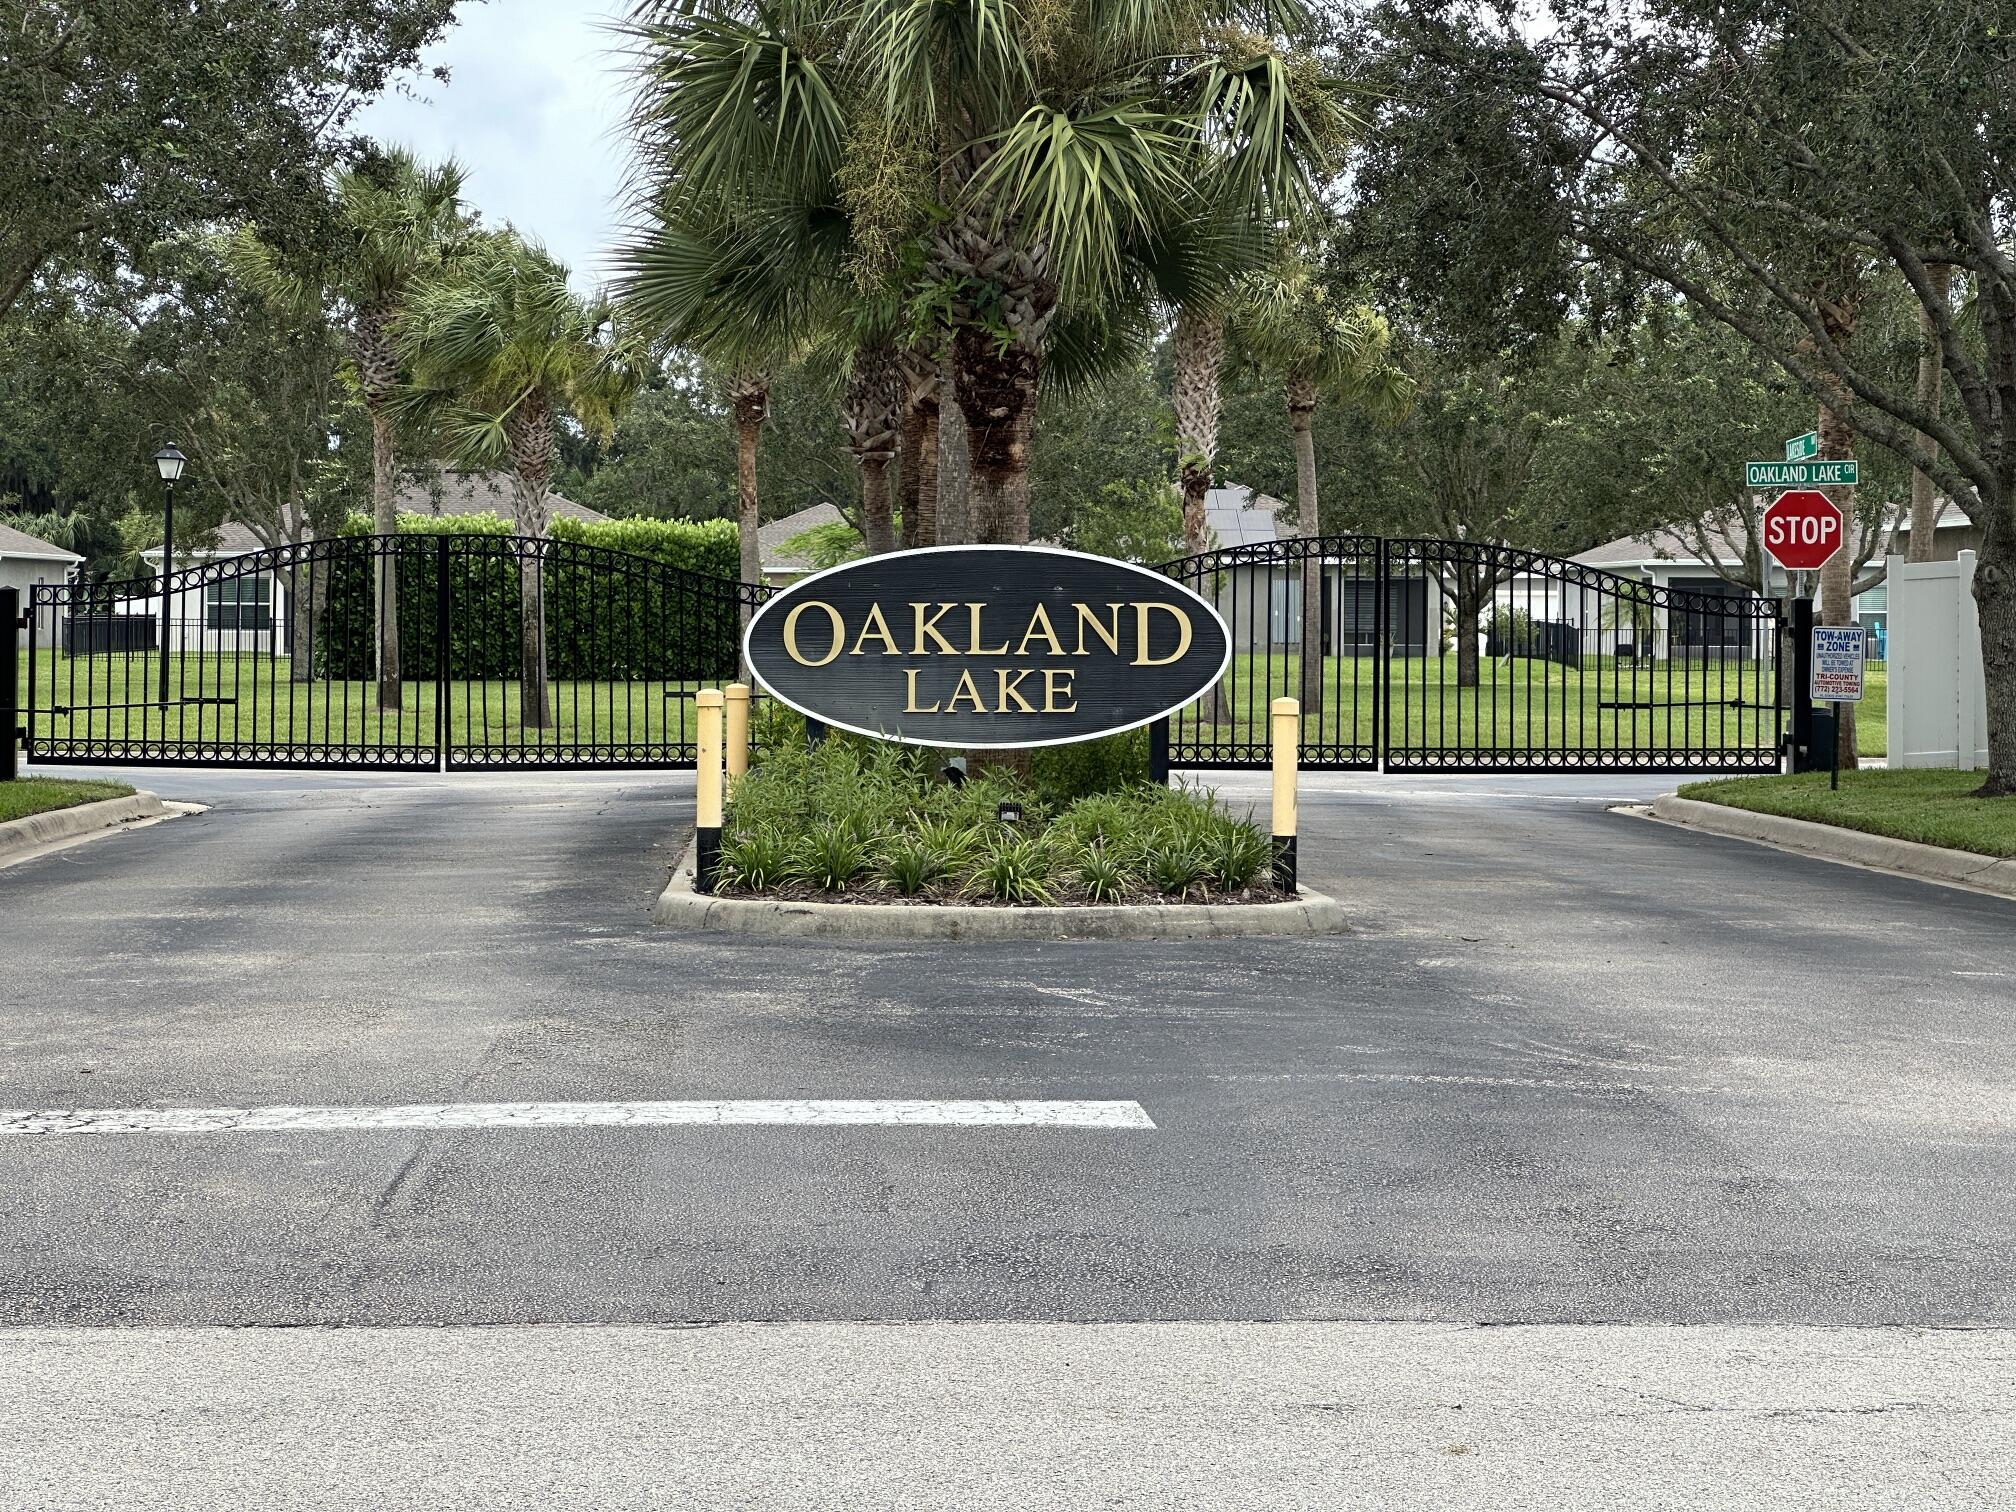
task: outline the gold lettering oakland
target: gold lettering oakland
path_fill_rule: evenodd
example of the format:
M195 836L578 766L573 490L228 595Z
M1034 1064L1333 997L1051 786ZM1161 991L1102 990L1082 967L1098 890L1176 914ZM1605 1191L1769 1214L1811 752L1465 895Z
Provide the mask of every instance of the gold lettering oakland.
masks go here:
M910 602L912 636L908 653L900 646L879 605L871 605L850 643L845 618L834 605L818 599L795 604L783 620L782 639L787 655L808 669L828 665L843 655L922 656L1028 656L1036 645L1044 656L1088 657L1087 632L1113 656L1121 656L1123 616L1131 609L1134 633L1133 666L1162 666L1179 660L1192 644L1193 628L1188 614L1178 605L1156 601L1092 605L1074 602L1070 652L1045 606L1038 603L1012 649L1008 637L993 645L982 644L983 602ZM970 668L960 672L949 698L926 706L919 704L918 677L926 668L905 666L905 714L953 712L965 705L977 713L1061 714L1076 711L1073 668L995 667L991 706ZM810 611L825 616L832 639L823 656L809 657L799 647L800 620ZM1150 615L1159 610L1175 619L1178 639L1174 650L1161 658L1149 656ZM965 609L963 626L953 616L954 636L964 629L966 645L955 645L938 626L955 610ZM1039 706L1021 691L1023 681L1040 676L1042 701Z

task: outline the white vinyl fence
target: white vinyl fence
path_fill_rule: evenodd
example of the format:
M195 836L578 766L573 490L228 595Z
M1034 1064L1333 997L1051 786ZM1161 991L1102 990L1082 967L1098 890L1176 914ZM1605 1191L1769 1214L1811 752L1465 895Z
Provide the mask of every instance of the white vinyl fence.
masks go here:
M1976 556L1970 550L1953 561L1910 563L1895 555L1888 558L1889 609L1887 655L1888 766L1893 767L1979 768L1987 766L1985 689L1976 606L1971 592Z

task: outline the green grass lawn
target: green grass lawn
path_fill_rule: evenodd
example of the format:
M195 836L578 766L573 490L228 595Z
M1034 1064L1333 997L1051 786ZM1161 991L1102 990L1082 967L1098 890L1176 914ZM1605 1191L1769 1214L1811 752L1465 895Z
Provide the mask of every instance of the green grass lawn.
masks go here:
M1736 778L1682 785L1679 796L1757 812L1824 823L1891 837L2000 857L2016 857L2016 798L1983 799L1972 796L1983 775L1972 771L1912 769L1842 773L1839 791L1830 791L1828 773Z
M400 710L379 709L373 684L362 681L289 681L287 661L261 656L187 655L171 662L171 704L165 711L158 703L158 665L150 654L66 658L45 652L37 659L36 740L160 741L251 746L300 745L373 746L430 751L435 748L436 688L432 678L405 683ZM452 749L491 746L561 747L603 744L679 745L694 738L693 681L555 681L551 685L552 724L526 727L520 720L520 689L515 679L453 682L448 686L447 740Z
M1677 660L1633 663L1589 656L1578 669L1523 659L1481 662L1477 688L1458 688L1455 656L1399 659L1389 663L1390 723L1406 746L1475 749L1557 749L1599 747L1691 749L1770 746L1778 727L1771 709L1774 673L1770 663ZM1299 694L1299 657L1235 654L1221 697L1194 704L1180 716L1177 739L1265 741L1269 701ZM1304 741L1335 745L1372 745L1376 659L1330 657L1325 664L1324 709L1303 716ZM1858 747L1866 756L1884 754L1884 668L1872 664L1858 726Z
M1577 669L1531 660L1484 661L1478 688L1459 689L1454 655L1437 658L1398 658L1387 664L1391 727L1405 747L1498 750L1769 748L1774 736L1769 664L1680 660L1632 663L1591 656ZM187 656L176 661L174 695L202 701L159 708L155 659L145 654L68 658L45 651L37 660L36 737L42 740L159 741L250 746L381 746L426 753L435 749L436 691L432 678L407 683L400 711L380 710L367 681L288 681L286 660L250 655ZM449 748L688 744L694 736L693 681L559 681L552 684L553 723L541 728L521 724L516 680L451 682L445 732ZM1236 655L1221 694L1182 711L1174 735L1179 743L1230 741L1266 744L1270 699L1300 693L1297 656ZM1376 658L1326 658L1324 708L1303 715L1304 740L1311 745L1372 747ZM1884 668L1874 665L1857 727L1859 749L1870 757L1884 754ZM91 712L52 713L60 705Z
M135 789L123 783L36 778L0 783L0 823L93 802L132 795Z

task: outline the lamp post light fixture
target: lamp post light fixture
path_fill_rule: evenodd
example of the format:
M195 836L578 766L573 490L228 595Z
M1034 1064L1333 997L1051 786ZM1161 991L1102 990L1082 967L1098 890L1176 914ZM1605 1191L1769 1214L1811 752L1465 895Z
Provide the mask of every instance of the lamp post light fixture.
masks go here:
M160 583L161 601L161 622L159 651L159 700L165 713L169 700L169 648L172 598L169 589L169 578L173 568L174 523L173 518L174 487L183 475L187 458L172 441L156 452L152 458L164 487L164 541Z

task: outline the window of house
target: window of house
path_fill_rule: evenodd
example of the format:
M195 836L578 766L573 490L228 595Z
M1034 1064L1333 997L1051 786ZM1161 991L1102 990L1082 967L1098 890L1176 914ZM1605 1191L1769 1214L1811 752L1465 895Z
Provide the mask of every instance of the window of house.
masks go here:
M208 584L205 588L206 622L209 629L234 631L267 630L272 627L272 579L263 575L249 575Z

